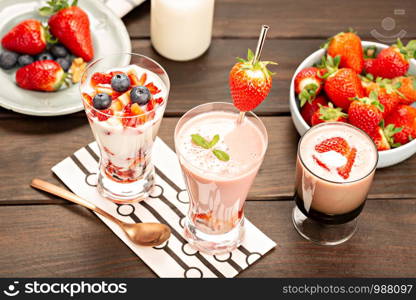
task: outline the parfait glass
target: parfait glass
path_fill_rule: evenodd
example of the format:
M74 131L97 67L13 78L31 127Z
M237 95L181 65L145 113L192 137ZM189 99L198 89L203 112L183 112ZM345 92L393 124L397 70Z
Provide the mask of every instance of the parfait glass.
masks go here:
M97 188L101 195L110 200L117 203L131 203L146 199L154 183L154 167L152 163L152 147L162 120L168 97L170 86L169 78L162 66L155 61L143 55L128 53L117 53L98 59L88 66L81 79L80 90L85 111L100 152L99 169ZM132 104L127 90L125 94L112 91L110 84L98 84L100 91L95 85L93 89L91 78L97 73L119 72L120 71L129 74L133 72L142 85L157 87L152 93L152 106L147 105L136 114L131 113ZM110 109L100 110L93 107L92 96L97 92L108 91L113 99Z

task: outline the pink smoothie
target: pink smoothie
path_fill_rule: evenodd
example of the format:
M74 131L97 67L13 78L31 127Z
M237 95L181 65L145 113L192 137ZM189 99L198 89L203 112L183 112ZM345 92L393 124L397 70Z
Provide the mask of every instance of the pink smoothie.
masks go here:
M253 122L246 118L240 126L236 124L238 114L229 112L215 111L200 114L189 119L176 134L176 145L191 201L191 207L189 217L198 229L209 234L220 234L228 232L238 224L243 217L243 206L251 185L262 162L267 145L267 138ZM222 161L213 154L212 149L205 149L194 144L191 137L192 134L199 134L210 142L217 133L220 137L219 142L212 148L224 151L230 155L229 161Z
M297 161L296 184L296 188L297 196L302 199L304 208L307 212L311 209L329 215L346 214L361 206L366 198L372 182L377 161L378 154L373 142L366 134L352 126L340 123L333 123L315 127L304 136L299 146L299 153ZM347 163L347 158L343 155L335 151L320 152L316 150L316 146L327 139L335 138L339 137L345 140L351 149L356 149L356 155L349 174L347 178L342 177L337 171ZM317 159L322 163L318 164Z

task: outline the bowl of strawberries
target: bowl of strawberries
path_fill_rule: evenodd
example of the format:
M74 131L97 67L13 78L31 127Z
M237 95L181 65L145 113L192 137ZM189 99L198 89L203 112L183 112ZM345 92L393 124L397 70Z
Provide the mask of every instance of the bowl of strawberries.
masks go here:
M405 46L399 39L395 45L388 45L367 41L361 41L360 37L354 32L342 32L330 38L322 48L314 52L301 63L295 72L291 82L290 93L290 108L293 122L300 135L304 134L310 127L325 122L347 122L365 131L372 139L376 145L379 152L378 168L388 167L404 161L416 153L416 78L416 40L411 41Z

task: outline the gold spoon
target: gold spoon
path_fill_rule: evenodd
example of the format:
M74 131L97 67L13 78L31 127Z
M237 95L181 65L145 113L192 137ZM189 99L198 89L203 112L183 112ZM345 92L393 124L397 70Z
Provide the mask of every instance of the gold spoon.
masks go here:
M123 222L86 200L66 190L48 182L38 179L33 179L31 183L32 187L39 189L57 196L87 208L109 219L121 227L132 242L139 245L146 246L156 246L161 244L167 240L170 237L171 231L167 225L158 223L136 223L132 224Z

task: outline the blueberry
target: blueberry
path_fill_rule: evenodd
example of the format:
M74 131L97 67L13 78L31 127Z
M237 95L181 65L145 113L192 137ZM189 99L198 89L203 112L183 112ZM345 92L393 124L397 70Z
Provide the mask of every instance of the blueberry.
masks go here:
M19 56L17 61L19 65L20 66L22 67L30 64L34 62L34 60L32 56L25 54Z
M148 88L144 86L138 86L136 87L135 87L130 91L131 101L140 105L146 105L149 101L151 98L151 94Z
M69 54L67 50L64 46L60 45L53 45L50 49L51 54L56 58L63 58L67 56Z
M13 68L16 64L18 58L18 54L13 52L7 51L5 51L0 54L0 67L4 69L9 69Z
M93 107L99 110L103 110L108 108L111 106L112 102L111 96L105 93L100 93L96 95L95 95L93 99Z
M113 76L111 80L111 86L115 91L120 92L124 92L128 90L131 84L128 76L124 74L117 74Z
M56 59L56 62L60 64L64 71L67 72L70 68L72 64L72 62L70 58L68 57L64 57L66 58L59 57L61 58Z
M37 56L37 60L39 61L46 60L53 60L53 56L48 52L44 52L42 53Z

